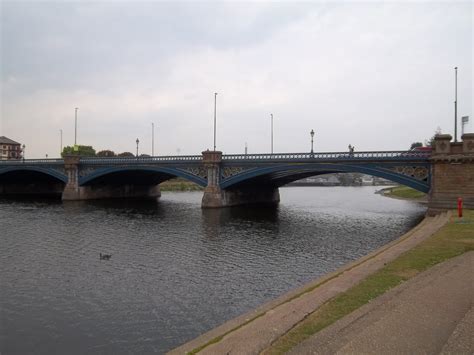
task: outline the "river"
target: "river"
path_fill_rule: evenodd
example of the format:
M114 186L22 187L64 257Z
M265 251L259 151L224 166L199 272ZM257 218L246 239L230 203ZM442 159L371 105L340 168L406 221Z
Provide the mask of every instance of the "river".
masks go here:
M226 321L311 280L334 270L397 238L415 225L424 217L425 207L416 203L387 198L374 193L378 187L289 187L280 189L281 201L279 207L239 207L217 210L200 210L201 192L165 193L159 201L91 201L71 202L0 199L0 312L0 354L104 354L163 353ZM99 260L99 253L113 254L110 260Z

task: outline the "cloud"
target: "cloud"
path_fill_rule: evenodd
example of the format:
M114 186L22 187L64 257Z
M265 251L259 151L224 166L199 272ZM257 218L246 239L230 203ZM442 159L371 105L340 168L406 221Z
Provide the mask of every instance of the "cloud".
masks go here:
M288 3L99 3L57 3L34 6L3 4L2 27L3 54L2 77L2 134L28 143L40 157L47 151L57 151L59 129L64 129L66 142L71 143L75 106L80 107L80 139L101 149L132 150L138 136L144 149L151 150L151 121L156 123L157 151L164 154L184 153L197 154L212 146L214 92L218 91L218 147L228 153L242 152L247 141L250 152L267 152L270 147L270 112L275 116L275 151L305 151L309 149L309 130L316 130L316 149L325 151L345 149L350 142L359 149L403 149L432 135L438 125L446 132L452 131L453 66L460 67L459 91L460 115L472 114L472 5L468 3L337 3L302 3L296 6Z

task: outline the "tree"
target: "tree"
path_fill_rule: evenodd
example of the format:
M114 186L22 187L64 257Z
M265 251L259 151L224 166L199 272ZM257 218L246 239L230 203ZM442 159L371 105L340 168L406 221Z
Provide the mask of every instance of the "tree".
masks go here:
M412 149L419 147L423 147L423 144L420 142L415 142L411 144L410 150L414 150Z
M124 152L117 155L119 157L134 157L135 155L133 153L129 152Z
M97 152L97 156L100 157L115 157L116 155L113 151L109 150L104 150Z
M146 154L140 154L140 157L152 157L150 155Z
M429 147L434 147L434 141L436 136L442 134L442 132L440 127L438 127L435 132L435 133L429 140L425 140L425 145Z
M87 157L96 156L96 154L95 149L91 146L78 145L75 150L73 146L67 146L63 148L63 152L61 154L62 158L66 155L76 155L83 156Z

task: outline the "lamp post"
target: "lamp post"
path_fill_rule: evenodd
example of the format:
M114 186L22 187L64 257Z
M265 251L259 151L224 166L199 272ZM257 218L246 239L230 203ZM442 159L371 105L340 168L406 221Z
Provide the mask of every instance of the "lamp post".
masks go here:
M216 108L217 92L215 92L214 95L215 100L214 101L214 151L216 151Z
M152 121L152 156L154 156L154 124Z
M62 129L58 130L60 131L60 157L61 157L63 149L63 131Z
M22 146L22 151L23 155L22 153L23 160L24 162L25 158L26 147L24 143Z
M314 152L313 148L313 144L314 140L313 141L314 135L315 133L313 129L312 129L310 133L311 137L311 154L315 153Z
M137 137L136 142L136 156L138 159L139 144L139 140Z
M271 114L271 154L273 154L273 114Z
M77 143L77 112L79 108L76 107L75 110L75 133L74 144L76 147Z
M457 71L458 67L455 67L455 99L454 103L455 109L455 119L454 136L454 142L457 142Z

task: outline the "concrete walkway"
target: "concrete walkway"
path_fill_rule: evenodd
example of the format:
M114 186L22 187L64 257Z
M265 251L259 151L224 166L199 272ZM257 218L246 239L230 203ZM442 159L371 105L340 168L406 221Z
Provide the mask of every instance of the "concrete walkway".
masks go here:
M470 252L447 261L434 267L393 289L308 339L291 350L288 354L461 354L474 354L474 252Z
M308 315L313 312L326 301L347 290L381 268L387 263L395 259L406 251L412 248L439 230L448 220L448 214L444 213L433 217L428 217L416 227L397 240L331 274L317 280L264 305L255 310L234 319L171 351L170 354L184 354L211 341L199 354L257 354L264 350L279 337L287 332Z

